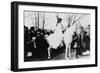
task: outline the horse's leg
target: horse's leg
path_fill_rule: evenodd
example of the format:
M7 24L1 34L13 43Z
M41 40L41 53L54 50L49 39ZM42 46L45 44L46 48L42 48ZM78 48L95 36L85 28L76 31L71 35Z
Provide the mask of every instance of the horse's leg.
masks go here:
M34 48L36 48L36 44L34 40L33 44L34 42Z
M74 58L76 58L76 49L75 47Z
M51 57L50 52L51 54L51 49L49 45L48 50L48 59L52 58Z
M65 44L66 45L65 48L66 46L65 53L65 60L68 60L68 46L69 45Z
M71 58L71 44L69 44L68 47L68 56L70 60Z

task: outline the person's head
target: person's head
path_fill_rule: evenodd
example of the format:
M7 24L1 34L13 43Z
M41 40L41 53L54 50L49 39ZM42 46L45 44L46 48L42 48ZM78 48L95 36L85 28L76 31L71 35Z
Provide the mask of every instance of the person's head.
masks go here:
M62 21L62 19L60 18L58 18L57 23L61 23Z
M29 28L34 31L34 27Z
M84 35L87 35L87 33L88 32L84 31Z

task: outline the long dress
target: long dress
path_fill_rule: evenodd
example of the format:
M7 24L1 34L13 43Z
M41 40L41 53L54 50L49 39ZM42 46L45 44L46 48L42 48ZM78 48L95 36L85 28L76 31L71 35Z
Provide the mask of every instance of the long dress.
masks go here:
M56 26L56 28L54 34L51 34L51 35L47 37L49 44L52 48L57 49L57 48L62 42L63 38L62 27L60 23Z

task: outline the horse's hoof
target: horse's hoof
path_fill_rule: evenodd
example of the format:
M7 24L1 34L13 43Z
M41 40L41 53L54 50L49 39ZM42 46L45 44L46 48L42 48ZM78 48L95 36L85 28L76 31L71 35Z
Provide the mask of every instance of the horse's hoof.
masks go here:
M73 60L73 58L69 58L69 60Z
M65 60L69 60L69 58L65 58Z
M76 57L77 60L79 57Z
M48 57L48 60L50 60L50 57Z

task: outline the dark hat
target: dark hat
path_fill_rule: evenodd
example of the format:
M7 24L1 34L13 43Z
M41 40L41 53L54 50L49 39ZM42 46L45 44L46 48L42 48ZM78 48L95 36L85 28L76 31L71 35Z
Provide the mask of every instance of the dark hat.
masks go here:
M61 18L58 18L58 23L59 23L63 20Z

